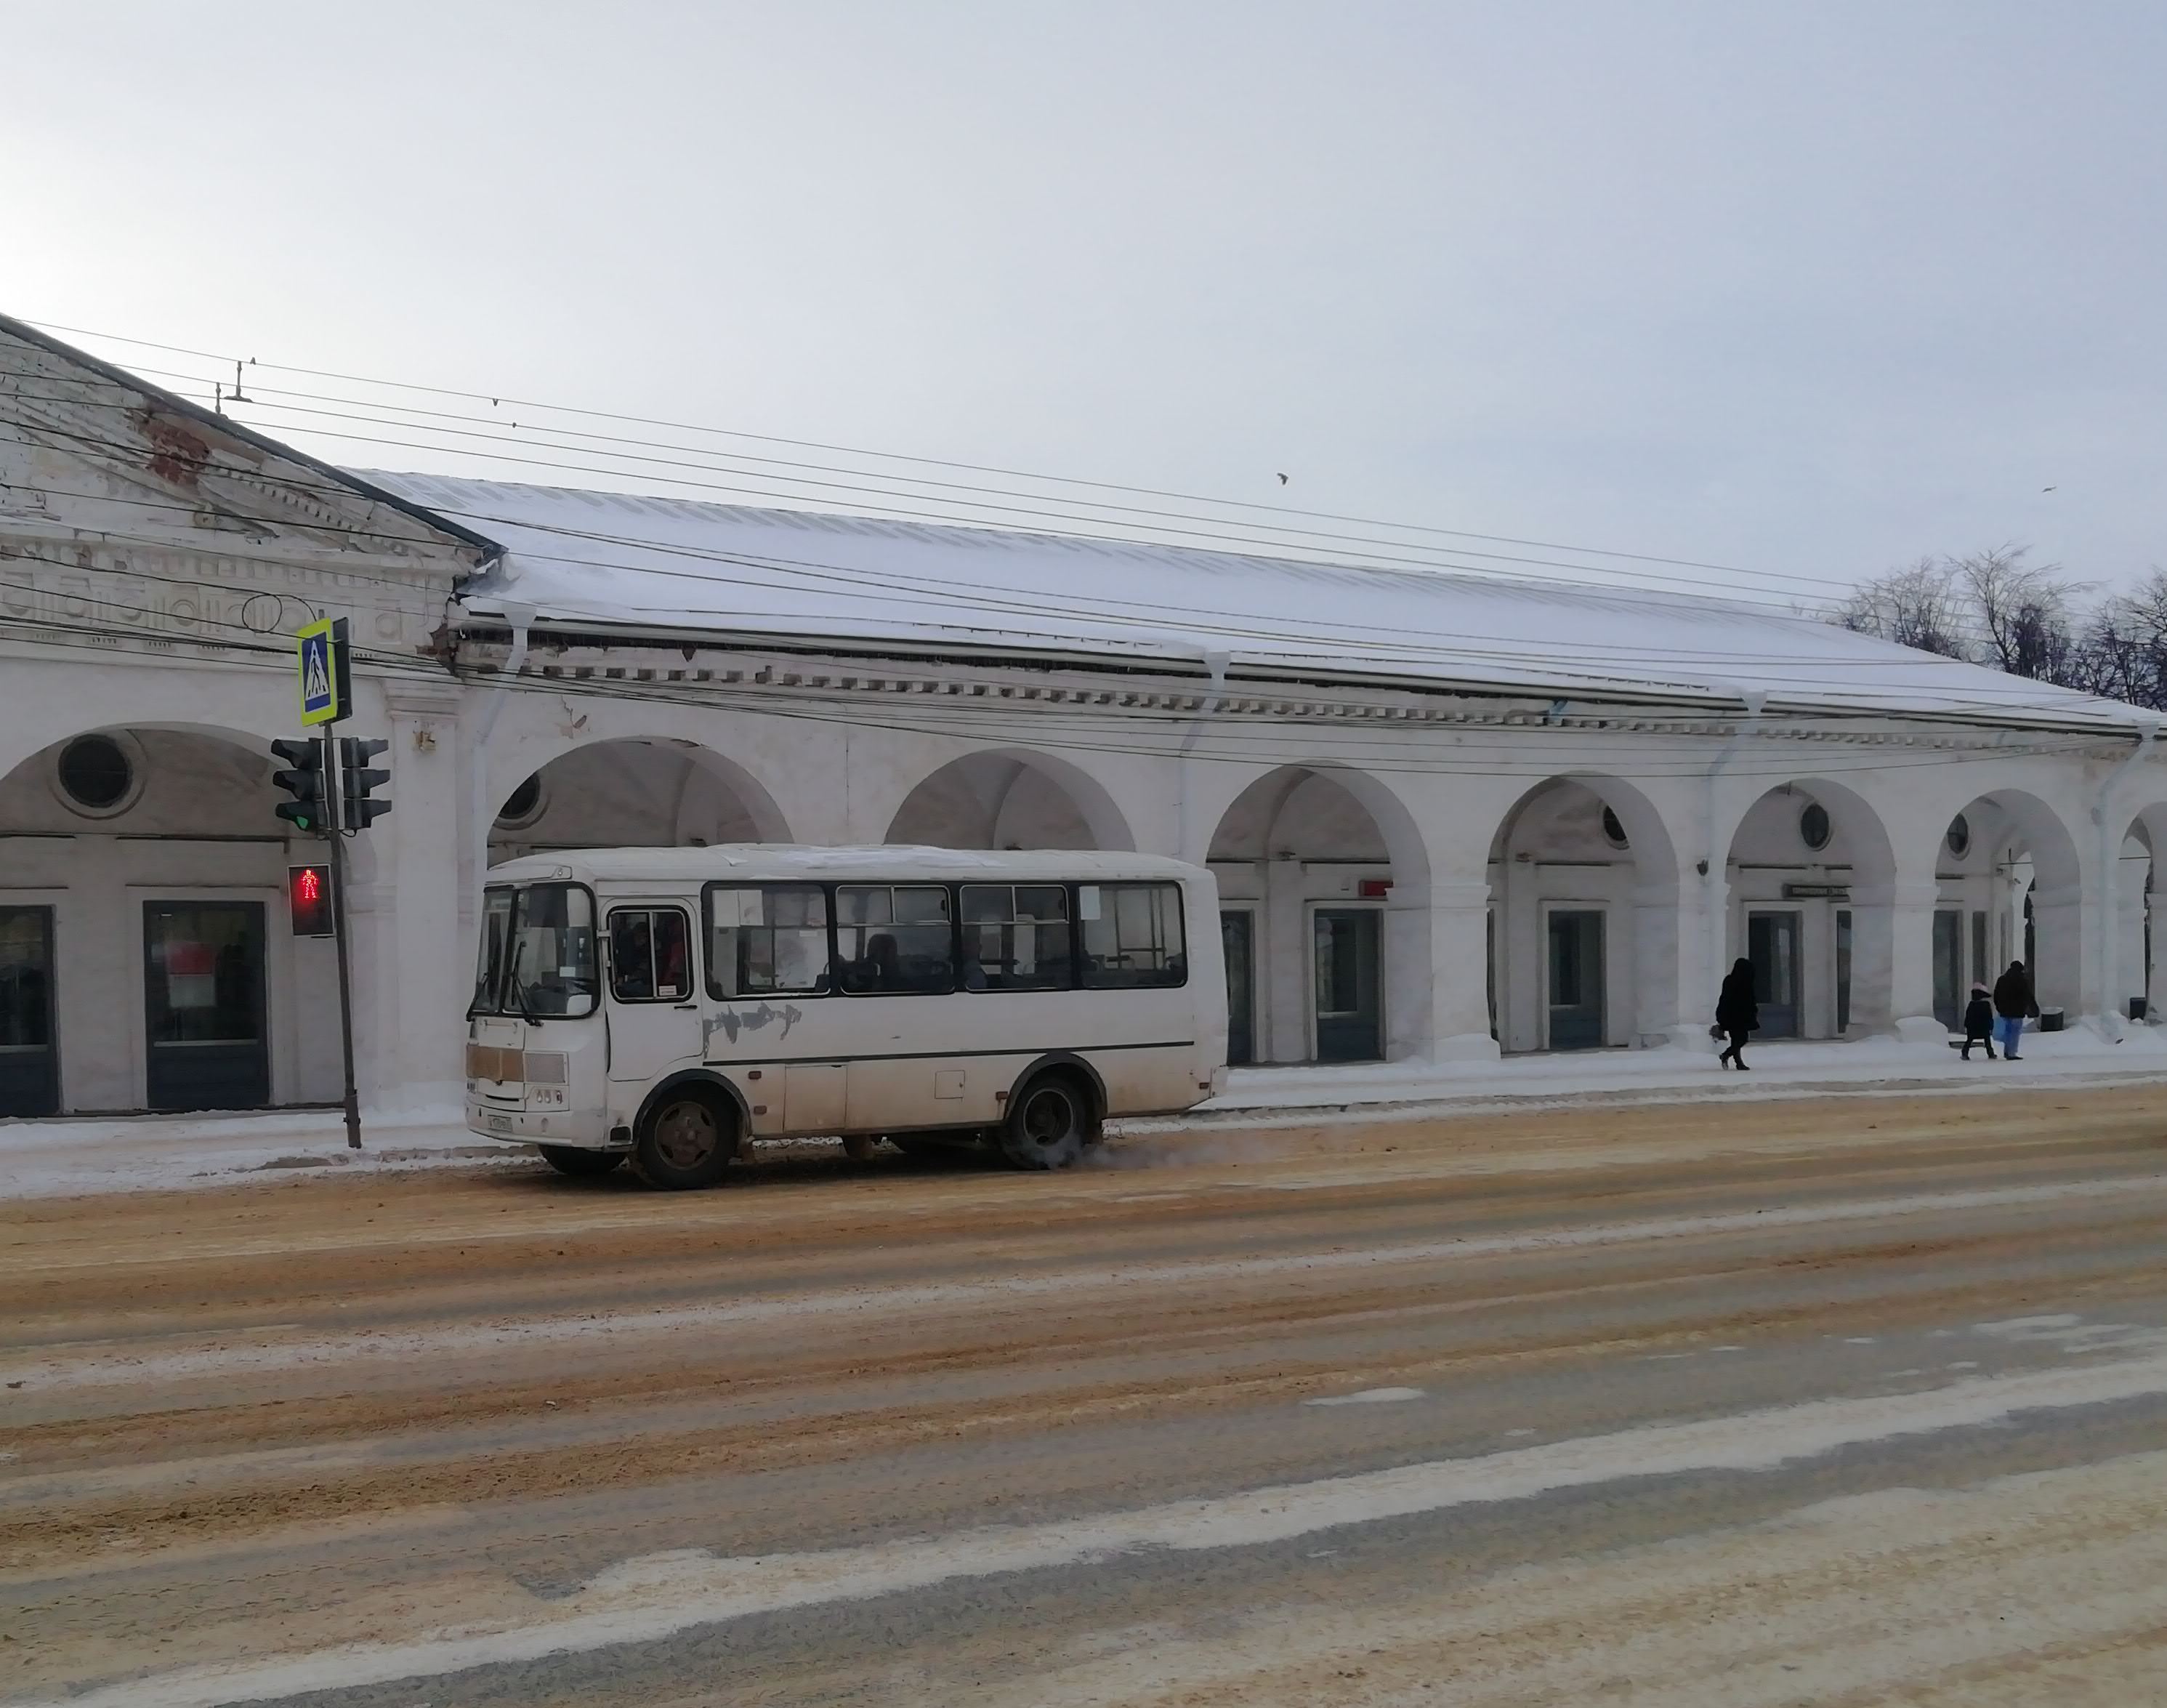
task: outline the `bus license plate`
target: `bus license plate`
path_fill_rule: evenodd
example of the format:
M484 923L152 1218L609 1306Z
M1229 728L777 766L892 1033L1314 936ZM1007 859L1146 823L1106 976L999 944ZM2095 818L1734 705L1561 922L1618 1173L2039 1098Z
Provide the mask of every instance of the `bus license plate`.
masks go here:
M490 1131L509 1133L513 1131L513 1119L508 1115L488 1111L485 1116L486 1125Z

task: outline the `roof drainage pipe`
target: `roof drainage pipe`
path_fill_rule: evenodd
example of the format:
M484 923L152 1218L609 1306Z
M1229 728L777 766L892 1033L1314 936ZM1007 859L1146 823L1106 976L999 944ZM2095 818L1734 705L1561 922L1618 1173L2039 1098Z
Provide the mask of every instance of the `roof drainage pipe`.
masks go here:
M2090 815L2096 834L2098 949L2090 1024L2101 1037L2117 1042L2126 1033L2126 1021L2116 999L2121 979L2120 964L2119 901L2121 851L2126 832L2115 805L2122 782L2151 755L2159 725L2148 722L2141 728L2131 752L2117 763L2102 783ZM2149 967L2140 969L2148 989Z
M1179 815L1176 828L1180 857L1200 866L1206 864L1211 833L1216 826L1200 831L1190 821L1192 810L1190 780L1193 750L1210 722L1223 707L1226 677L1232 654L1214 650L1205 654L1210 690L1184 732L1179 751L1177 780Z
M470 846L474 851L473 893L477 899L476 930L480 918L478 898L488 878L488 835L495 818L490 784L489 743L491 733L524 665L528 651L530 625L537 613L533 607L502 601L501 611L511 624L512 642L474 724L469 758Z

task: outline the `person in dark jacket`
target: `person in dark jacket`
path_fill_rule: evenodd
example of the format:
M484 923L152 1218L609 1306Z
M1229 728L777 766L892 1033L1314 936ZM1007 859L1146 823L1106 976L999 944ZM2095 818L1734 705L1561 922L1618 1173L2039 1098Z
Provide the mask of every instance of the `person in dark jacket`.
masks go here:
M1748 1070L1741 1053L1750 1034L1759 1026L1753 965L1748 959L1740 957L1722 982L1714 1017L1728 1042L1719 1058L1719 1065Z
M1975 983L1971 987L1969 1000L1963 1016L1964 1038L1959 1050L1963 1058L1968 1062L1973 1047L1983 1044L1988 1060L1996 1058L1994 1040L1995 1009L1990 995L1984 984Z
M1991 997L1996 1017L1996 1033L2002 1044L2005 1060L2019 1060L2019 1045L2025 1020L2038 1013L2027 969L2021 961L2012 961L2007 971L1995 982Z

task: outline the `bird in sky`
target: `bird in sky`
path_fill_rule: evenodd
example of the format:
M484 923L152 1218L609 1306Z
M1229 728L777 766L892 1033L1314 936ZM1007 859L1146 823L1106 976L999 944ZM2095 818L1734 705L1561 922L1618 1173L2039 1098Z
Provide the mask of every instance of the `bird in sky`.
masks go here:
M1286 473L1280 472L1276 475L1280 483L1283 485L1288 485L1290 477Z
M2050 493L2058 491L2058 487L2054 485L2048 485L2042 489L2042 493Z

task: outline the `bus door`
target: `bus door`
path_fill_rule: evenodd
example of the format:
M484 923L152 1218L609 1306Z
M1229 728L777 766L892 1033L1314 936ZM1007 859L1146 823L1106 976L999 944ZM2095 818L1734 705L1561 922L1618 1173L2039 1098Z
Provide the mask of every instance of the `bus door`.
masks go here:
M704 1026L694 982L691 915L679 901L633 901L612 904L606 918L610 1079L643 1084L658 1079L676 1067L697 1064L705 1056Z

